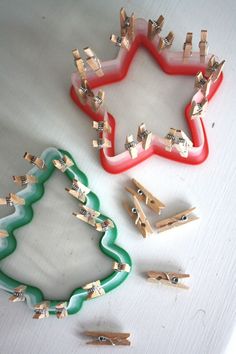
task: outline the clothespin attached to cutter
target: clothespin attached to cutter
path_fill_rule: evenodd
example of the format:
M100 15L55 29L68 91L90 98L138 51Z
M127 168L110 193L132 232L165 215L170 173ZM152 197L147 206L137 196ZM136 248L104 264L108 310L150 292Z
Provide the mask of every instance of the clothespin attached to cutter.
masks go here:
M200 89L205 98L207 96L208 96L212 81L210 76L208 79L203 76L202 72L199 72L196 74L194 87L198 90Z
M111 141L106 138L101 138L100 140L100 138L97 140L93 140L92 143L93 147L100 149L107 148L111 148L112 146Z
M94 129L95 129L99 132L97 133L104 132L108 132L106 133L110 134L112 130L110 125L109 124L107 120L102 120L104 121L93 121L93 125L92 125Z
M98 57L97 56L90 47L86 47L85 49L84 47L84 52L85 52L87 56L86 61L87 63L95 73L96 75L100 77L104 75L103 71L102 70L101 63Z
M133 159L137 158L138 154L137 143L134 139L132 134L131 134L126 137L125 149L128 150L131 157Z
M22 157L30 163L34 165L40 169L45 169L46 167L44 160L42 160L42 159L27 152L25 152L24 156Z
M114 262L112 268L114 270L117 272L125 272L129 273L131 269L130 265L126 263L122 263Z
M158 19L155 21L151 21L153 20L149 19L148 24L148 31L147 35L150 40L152 40L155 36L156 34L160 33L163 27L164 23L164 18L161 14Z
M86 331L84 334L93 338L93 340L91 341L86 343L86 344L95 345L113 345L111 346L124 345L128 346L132 343L127 339L130 337L130 333L123 333L105 332Z
M126 36L129 41L133 41L135 34L135 17L133 12L130 17L128 17L124 8L122 7L120 11L120 19L121 33L121 37L125 37Z
M26 297L25 299L25 292L27 288L27 286L23 285L21 285L15 288L12 296L10 298L9 296L9 301L12 302L21 302L25 301Z
M64 318L68 316L67 307L67 302L63 302L61 303L60 303L55 306L56 310L56 316L59 320L60 319Z
M134 189L127 187L125 189L140 201L144 201L147 206L160 215L163 208L165 208L165 206L161 201L156 198L141 184L135 179L132 179L132 181L135 187L135 189Z
M40 303L35 305L34 308L34 312L33 319L39 319L48 318L49 316L49 310L50 302L48 301L44 301Z
M175 227L177 227L188 223L195 220L199 219L200 218L191 213L197 208L193 207L168 218L162 220L156 223L157 231L158 233L166 231Z
M190 111L191 119L200 118L204 119L203 118L205 117L208 105L208 101L207 98L204 98L201 102L197 103L193 100L191 104L191 109Z
M86 200L86 196L90 193L90 189L83 184L79 181L77 179L73 179L72 184L72 188L65 188L65 189L69 194L78 199L82 202L84 203Z
M60 171L64 173L67 169L74 165L74 162L66 155L65 155L61 158L63 159L58 160L54 160L52 161L55 167L60 170Z
M185 58L189 58L192 54L192 40L193 34L192 32L188 32L186 35L186 39L183 46L183 57Z
M82 79L81 82L81 84L79 88L76 88L76 92L81 103L85 105L88 101L89 99L93 99L94 98L94 94L89 85L87 80Z
M29 184L33 184L37 183L37 178L35 176L31 175L25 175L23 176L12 176L13 180L17 185L22 186Z
M75 216L79 219L93 226L94 228L96 225L96 219L100 214L100 212L98 212L85 206L81 205L78 212L72 214Z
M91 106L93 110L93 111L98 112L102 106L104 102L105 96L105 92L103 90L99 90L97 95L94 95L91 99Z
M72 50L72 55L73 53L75 67L76 67L80 76L81 80L86 80L87 76L86 74L86 70L83 59L81 57L78 49L77 48Z
M174 34L171 30L168 35L166 37L162 38L161 36L158 44L157 50L160 51L167 48L170 48L174 40Z
M148 271L150 272L147 272L148 277L148 281L153 282L160 282L166 285L167 285L184 289L188 289L189 287L184 284L180 283L179 284L179 279L187 278L191 276L188 274L183 274L168 272Z
M170 128L169 132L165 137L164 139L160 139L165 145L165 150L171 152L173 148L174 147L175 147L182 157L188 157L188 153L191 148L193 147L193 143L191 141L183 131L178 129Z
M95 227L97 231L102 232L104 232L111 228L114 228L114 223L109 219L106 220L100 223L96 223Z
M211 79L214 83L218 79L223 69L225 62L225 60L224 59L221 63L217 62L216 58L213 54L209 60L205 75L207 78L211 77Z
M101 296L105 294L105 290L102 288L100 280L98 280L93 282L92 282L84 286L83 289L87 290L88 292L87 299L90 299Z
M200 52L200 57L204 57L208 55L209 46L208 45L208 31L206 30L201 30L201 36L199 44Z
M114 34L113 33L110 37L110 41L114 43L116 46L127 49L128 51L130 48L130 43L127 37L126 36L120 37L122 36L117 36Z
M9 193L9 196L4 198L0 198L0 205L14 206L15 205L25 205L25 200L17 195L12 193Z
M7 231L5 230L0 230L0 239L3 238L10 236L9 235Z
M148 131L144 123L143 123L138 127L137 140L138 142L142 142L142 146L144 150L146 150L151 146L152 138L152 132Z

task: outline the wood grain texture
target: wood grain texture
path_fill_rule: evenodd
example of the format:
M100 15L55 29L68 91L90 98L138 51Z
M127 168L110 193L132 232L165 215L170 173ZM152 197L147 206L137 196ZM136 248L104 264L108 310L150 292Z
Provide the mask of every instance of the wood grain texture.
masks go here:
M235 98L236 82L235 66L236 50L234 45L236 6L235 1L170 1L121 1L63 0L33 2L29 0L22 0L19 4L12 0L1 0L0 7L1 57L0 68L0 100L1 104L0 123L0 186L1 196L18 190L9 177L13 175L24 175L29 166L20 158L26 150L38 155L44 148L53 145L66 149L72 153L81 169L88 175L91 187L101 198L103 212L115 221L119 230L119 243L129 251L134 263L133 272L128 281L115 291L85 305L79 314L59 321L53 317L40 321L32 321L32 311L23 303L12 304L8 302L8 295L0 291L0 354L49 353L110 353L110 349L85 346L86 339L81 334L86 330L98 331L131 332L131 348L118 348L123 353L147 354L151 353L170 354L220 354L225 352L235 324L236 291L235 286L235 264L236 228L235 223L236 193L235 189L236 165L234 153L236 102ZM112 176L101 169L96 151L90 148L94 133L88 118L76 108L69 96L70 76L74 68L71 52L73 48L90 46L102 60L114 57L117 49L109 42L109 35L119 31L119 9L123 5L129 14L134 10L137 17L156 19L163 13L165 20L162 36L173 30L175 34L174 49L181 49L187 32L193 32L193 50L198 50L201 29L208 29L210 51L226 61L224 82L221 90L210 105L205 120L210 146L210 156L204 164L194 167L175 163L156 157L151 158L123 175ZM126 134L136 134L138 125L144 121L148 129L164 135L172 125L187 131L183 116L183 109L193 92L194 78L173 77L164 75L144 50L140 50L124 82L105 88L107 105L118 118L118 151L123 149ZM76 273L77 259L70 257L69 247L61 265L57 263L58 252L69 242L72 251L77 249L71 240L66 240L66 223L73 222L73 216L60 214L52 216L50 234L51 238L50 245L57 244L49 261L51 250L46 248L43 258L37 253L42 237L35 227L30 229L32 240L28 249L19 246L22 238L27 245L27 228L16 236L20 250L11 259L4 261L3 269L14 272L17 263L17 271L23 276L26 269L30 269L29 277L43 283L47 293L51 294L56 289L62 294L68 294L73 283L82 279ZM122 208L122 202L126 197L124 190L128 178L135 178L167 205L161 219L195 205L201 218L197 223L191 223L159 235L155 233L145 240L139 235ZM187 292L147 282L143 274L151 269L192 274L188 284L191 289ZM110 262L101 263L100 258L96 258L96 270L101 276ZM72 201L66 202L69 196L65 195L64 209L69 212ZM51 275L58 271L65 275L57 280ZM47 198L42 215L47 215L46 208L51 206ZM55 189L55 206L61 200ZM0 208L0 216L6 215L9 210ZM157 217L149 212L151 221L156 223ZM36 222L42 229L43 220L37 217ZM59 185L65 187L66 179Z

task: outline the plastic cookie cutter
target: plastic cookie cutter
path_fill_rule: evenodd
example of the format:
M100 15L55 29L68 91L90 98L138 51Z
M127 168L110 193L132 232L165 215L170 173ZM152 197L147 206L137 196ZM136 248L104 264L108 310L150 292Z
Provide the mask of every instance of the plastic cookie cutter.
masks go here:
M191 31L187 33L182 51L173 51L171 47L175 36L172 31L165 36L160 36L164 25L164 17L160 16L157 20L136 19L134 15L128 16L123 7L120 11L120 35L111 34L111 40L118 48L118 56L114 59L102 62L89 47L85 48L84 53L89 56L86 61L82 59L77 48L73 52L76 68L76 72L72 74L72 80L71 96L74 101L93 121L93 125L98 131L98 140L93 140L93 146L99 148L101 163L105 170L111 173L120 173L142 162L154 154L176 161L188 164L200 164L207 158L209 152L207 138L203 122L207 109L207 105L215 94L223 79L222 71L225 61L221 61L214 55L208 53L208 34L207 30L201 30L198 52L193 50L193 35ZM105 106L105 92L99 88L122 80L126 75L136 52L140 46L145 47L154 58L164 72L173 75L190 75L195 77L194 91L185 109L185 117L191 134L190 138L178 128L172 128L169 134L163 138L146 129L148 122L139 124L137 138L132 133L126 137L124 152L117 155L115 151L116 120Z
M8 197L0 199L0 205L8 205L15 208L13 214L0 219L0 261L14 252L16 248L16 239L14 234L15 230L25 225L31 221L33 216L33 204L43 197L45 184L47 180L51 177L55 169L65 174L72 183L72 188L66 189L68 193L79 200L80 204L76 216L91 225L98 231L99 243L99 247L104 254L113 260L111 267L111 272L106 278L97 280L82 286L78 286L67 300L45 299L41 290L34 286L27 284L23 284L19 281L12 278L0 271L0 289L4 289L11 294L9 301L14 302L25 301L34 311L33 319L43 319L52 314L61 319L80 310L84 301L106 294L121 284L127 277L131 270L131 260L127 252L116 244L117 232L117 228L114 222L100 211L100 203L98 197L89 189L86 175L80 171L71 155L68 152L54 148L47 148L39 158L26 152L24 158L35 166L24 176L14 176L13 179L17 184L24 187L18 193L14 194L10 193Z

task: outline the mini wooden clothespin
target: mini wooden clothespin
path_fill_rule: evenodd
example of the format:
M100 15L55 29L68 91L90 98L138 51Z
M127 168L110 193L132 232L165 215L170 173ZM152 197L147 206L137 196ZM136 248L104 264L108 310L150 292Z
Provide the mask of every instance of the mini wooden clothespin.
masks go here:
M50 302L48 301L44 301L40 303L35 305L34 308L34 312L33 319L41 319L49 317L49 310Z
M92 125L94 129L95 129L99 132L105 132L109 134L111 133L112 129L107 120L102 120L104 121L93 121Z
M127 37L126 36L120 37L122 36L117 36L114 34L113 33L110 37L110 41L114 43L116 46L127 49L128 51L130 48L130 43Z
M170 48L174 40L174 34L171 30L167 36L163 38L161 37L159 41L157 50L160 51L167 48Z
M186 35L186 39L183 46L183 57L185 58L189 58L192 54L192 40L193 34L192 32L188 32Z
M84 203L86 200L86 196L90 193L90 189L83 184L79 181L77 179L73 179L72 184L72 189L66 188L65 189L69 194L78 199L82 202Z
M149 19L148 24L148 31L147 35L150 40L152 40L155 36L156 34L160 33L163 27L164 23L164 18L161 14L158 19L155 21L151 21L153 20Z
M128 346L132 343L127 339L130 337L130 333L123 333L107 332L101 331L103 332L90 331L86 331L84 334L93 338L92 341L86 343L86 344L93 345L113 345L111 346L124 345Z
M203 119L205 117L208 105L208 101L207 98L205 98L199 103L194 102L196 101L192 101L191 106L191 112L190 110L191 119L201 118Z
M134 139L132 134L131 134L126 137L125 149L128 150L131 157L133 159L137 158L138 154L137 143Z
M96 148L100 149L107 148L111 148L112 146L111 141L106 138L101 138L100 140L100 138L97 140L93 140L92 143L93 147Z
M94 95L89 85L87 80L83 80L82 78L80 87L76 89L76 91L78 95L79 99L82 104L86 104L87 103L89 99L94 97Z
M167 285L184 289L188 289L189 287L184 284L180 283L179 284L179 279L187 278L191 276L188 274L183 274L168 272L148 271L150 272L147 272L148 277L148 281L153 282L160 282L166 285Z
M132 179L132 181L135 187L135 189L134 189L127 187L125 189L134 196L140 201L144 201L147 206L160 215L163 208L164 210L165 206L161 201L156 198L141 184L135 179Z
M91 106L93 110L93 111L98 112L102 106L104 102L105 96L105 92L103 90L99 90L97 95L94 95L91 99Z
M114 262L112 268L114 270L117 272L125 272L129 273L131 269L130 265L125 263L122 263Z
M114 228L114 223L109 219L106 220L100 223L96 223L95 227L97 231L102 232L104 232L111 228Z
M142 142L142 146L144 150L146 150L151 146L152 138L152 132L148 131L144 123L143 123L138 127L137 140L138 142Z
M211 77L210 77L207 79L204 77L202 72L199 72L196 74L194 87L199 90L199 88L204 96L204 97L208 96L212 81L211 82Z
M83 59L81 57L78 49L76 48L77 49L73 49L72 52L74 58L74 62L75 66L77 69L81 79L84 80L85 80L87 76L86 74L86 70Z
M209 60L205 75L207 78L211 77L211 79L214 83L218 79L223 69L225 62L225 60L224 59L221 63L217 62L216 58L213 54Z
M64 318L68 316L67 307L67 302L63 302L61 303L60 303L55 306L56 310L56 316L59 320L60 319Z
M206 30L201 30L201 36L199 44L200 52L200 56L203 57L207 56L208 54L209 47L208 46L208 31Z
M25 301L26 297L25 299L25 292L27 288L27 286L23 285L21 285L15 288L12 296L10 298L9 296L9 301L12 302L21 302Z
M22 186L29 184L33 184L37 183L37 178L35 176L31 175L25 175L23 176L12 176L13 180L17 185Z
M134 195L133 197L133 204L134 205L130 206L129 203L124 203L124 205L128 212L131 218L134 222L140 232L145 239L149 234L153 233L153 231L149 222L138 200Z
M133 12L130 17L128 17L124 8L122 7L120 11L120 19L121 33L121 37L125 37L126 36L129 41L133 41L135 34L135 17Z
M168 218L162 220L156 223L157 231L158 233L166 231L175 227L177 227L188 223L195 220L199 219L200 218L196 216L191 213L197 208L193 207Z
M8 232L5 230L0 230L0 238L4 238L9 236Z
M95 73L96 75L100 77L104 75L103 71L102 70L101 63L98 57L97 56L90 47L86 47L85 49L84 47L84 52L85 52L87 56L86 61L87 63Z
M52 161L55 167L60 170L60 171L64 173L66 170L74 165L74 163L68 156L64 155L62 159L58 160L54 160Z
M27 152L26 151L23 157L23 158L40 169L42 169L46 168L45 162L42 159Z
M77 213L73 213L73 215L77 217L79 219L93 226L94 228L96 225L96 219L100 214L100 212L98 212L85 206L80 206L79 210Z
M102 288L100 280L98 280L93 282L92 282L84 286L83 289L87 290L88 292L87 299L90 299L101 296L105 294L105 290Z
M165 146L165 150L171 152L174 147L175 147L182 157L188 157L188 153L191 148L193 147L193 143L191 141L183 131L178 129L170 128L169 132L162 141L164 142Z
M14 206L15 205L25 205L25 200L17 195L12 193L9 193L9 196L4 198L0 198L0 205Z

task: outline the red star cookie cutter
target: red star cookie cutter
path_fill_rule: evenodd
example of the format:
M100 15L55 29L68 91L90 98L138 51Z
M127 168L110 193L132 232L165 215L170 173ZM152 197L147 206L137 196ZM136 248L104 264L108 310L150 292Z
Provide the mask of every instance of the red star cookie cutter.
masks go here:
M163 25L164 19L161 15L157 21L147 21L143 19L135 19L133 13L129 18L123 8L120 11L121 36L111 35L111 41L120 47L116 59L100 62L95 53L88 47L84 49L87 56L86 62L91 67L86 69L86 64L82 59L78 50L73 51L77 71L72 74L71 96L75 103L94 121L93 126L98 132L98 139L93 142L94 146L100 149L101 163L105 170L111 173L120 173L140 163L155 154L176 161L189 164L201 164L207 157L209 152L206 132L204 127L203 120L208 103L217 91L223 79L223 70L224 61L220 62L214 55L208 54L207 31L202 30L199 45L200 50L192 53L192 33L187 33L186 40L182 51L171 51L170 48L174 38L173 31L164 38L159 35ZM104 92L99 87L122 80L126 75L136 52L140 46L144 46L155 59L165 73L173 75L190 75L195 76L195 86L196 92L185 108L185 116L192 138L192 142L183 131L171 128L169 132L164 138L153 134L146 129L145 124L141 124L138 129L137 140L131 135L126 138L125 151L117 155L115 153L115 130L116 120L104 107Z

